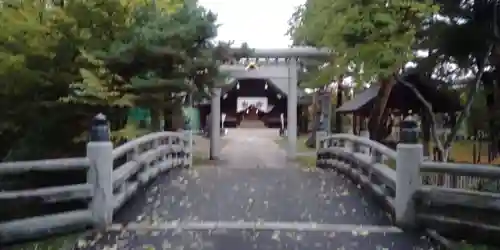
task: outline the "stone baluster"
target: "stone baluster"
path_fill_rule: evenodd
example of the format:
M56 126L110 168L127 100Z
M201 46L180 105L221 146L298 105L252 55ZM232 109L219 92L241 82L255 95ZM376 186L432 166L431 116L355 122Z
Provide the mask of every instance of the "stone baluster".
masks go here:
M87 174L87 181L93 185L93 197L89 206L92 213L94 225L98 228L103 229L110 225L112 222L113 208L113 184L112 180L113 164L113 145L110 139L110 132L108 122L105 115L99 114L93 118L90 132L90 136L86 151L90 163L90 167Z
M418 144L418 130L414 123L410 121L406 123L402 122L400 134L401 136L401 141L397 146L396 171L396 186L395 209L395 219L398 226L405 228L414 228L416 224L415 221L415 212L414 195L421 185L420 174L420 167L423 160L423 148L422 144Z

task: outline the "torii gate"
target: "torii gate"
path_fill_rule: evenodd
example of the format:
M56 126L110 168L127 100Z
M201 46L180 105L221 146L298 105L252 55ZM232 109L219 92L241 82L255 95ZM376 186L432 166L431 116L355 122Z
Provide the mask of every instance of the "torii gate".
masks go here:
M244 58L231 64L225 64L220 66L220 71L227 74L232 78L236 80L243 78L263 79L267 79L279 86L288 86L281 90L287 93L287 122L288 126L287 131L288 142L287 153L288 158L294 159L296 154L297 132L297 108L298 102L297 97L298 77L299 67L298 62L300 58L310 57L317 58L325 58L331 55L330 51L309 47L292 47L281 49L257 49L253 51L251 58ZM219 157L221 136L220 135L221 113L221 87L212 88L211 104L210 159L216 159ZM246 69L250 61L254 61L259 64L259 67L250 71Z

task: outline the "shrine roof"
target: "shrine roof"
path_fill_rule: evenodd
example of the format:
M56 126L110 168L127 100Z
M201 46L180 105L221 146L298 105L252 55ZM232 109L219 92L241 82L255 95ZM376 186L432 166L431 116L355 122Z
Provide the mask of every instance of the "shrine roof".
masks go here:
M429 103L430 102L433 108L433 112L439 113L454 112L458 111L462 109L458 93L442 87L447 83L438 80L422 81L422 77L417 73L406 75L404 80L414 85ZM350 100L345 102L342 106L337 109L337 112L342 113L352 113L363 116L369 116L371 110L380 88L379 85L372 85L367 89L356 95ZM387 104L387 108L397 110L406 111L410 110L417 111L422 109L423 105L412 90L399 81L394 86L392 90Z
M267 81L270 85L274 87L274 89L284 96L288 96L288 81L280 81L268 79L261 79ZM221 86L223 94L224 93L234 88L239 81L237 80L242 80L239 82L241 82L248 79L232 79L225 84ZM300 99L301 96L306 96L307 94L303 89L299 88L297 88L297 95Z

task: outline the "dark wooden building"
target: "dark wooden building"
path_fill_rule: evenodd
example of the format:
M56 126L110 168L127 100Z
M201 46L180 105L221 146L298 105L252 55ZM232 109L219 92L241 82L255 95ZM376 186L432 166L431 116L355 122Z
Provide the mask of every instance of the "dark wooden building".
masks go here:
M417 73L409 74L404 77L405 82L412 84L432 106L434 113L455 113L462 109L458 92L453 90L448 83L434 79L428 80ZM429 141L430 135L430 125L427 113L423 104L414 93L414 91L400 82L397 82L391 91L386 108L393 114L397 116L408 114L410 110L414 114L419 115L422 119L422 131L424 141ZM380 88L378 85L373 85L356 95L350 100L346 102L335 111L347 115L352 115L352 124L354 133L359 134L361 130L367 129L366 124Z
M221 113L225 115L224 127L235 127L242 126L242 123L248 122L262 127L277 128L281 127L281 116L283 115L286 127L287 107L287 86L280 86L267 79L257 79L250 78L246 79L236 79L222 87L221 104ZM312 98L303 91L299 89L298 98L298 107L297 105L299 131L304 131L307 127L307 123L304 123L304 118L307 119L307 107L312 102ZM207 117L210 112L211 104L207 101L198 105L200 116L200 121L203 128L206 123Z

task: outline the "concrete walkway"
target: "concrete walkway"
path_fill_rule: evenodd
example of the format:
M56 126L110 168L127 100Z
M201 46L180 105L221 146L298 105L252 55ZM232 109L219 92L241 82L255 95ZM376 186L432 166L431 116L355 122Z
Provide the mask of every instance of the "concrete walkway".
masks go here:
M388 217L352 183L333 172L318 171L305 171L287 162L284 151L274 142L277 137L277 131L264 129L258 130L230 130L221 154L222 159L216 167L195 167L191 169L177 169L156 179L151 186L134 197L116 217L114 225L107 232L96 232L79 242L79 249L207 249L221 250L272 249L361 249L365 250L406 249L434 249L426 238L410 233L405 233L392 226Z
M287 163L286 156L286 152L280 148L276 142L279 138L278 130L273 129L230 129L225 139L225 145L221 152L221 158L227 162L220 167L239 168L249 168L253 169L258 168L285 168L294 164Z

